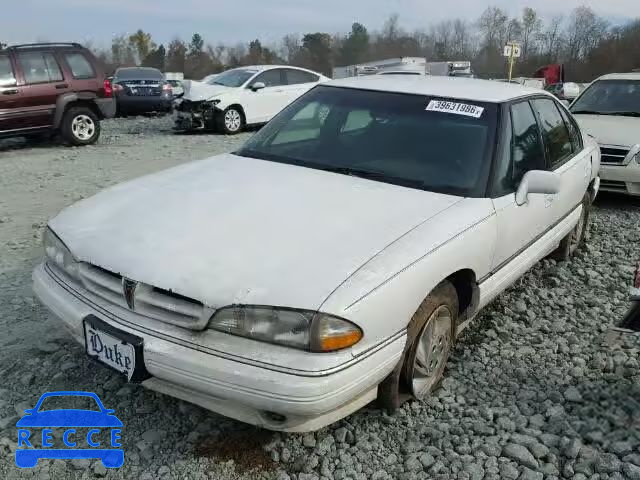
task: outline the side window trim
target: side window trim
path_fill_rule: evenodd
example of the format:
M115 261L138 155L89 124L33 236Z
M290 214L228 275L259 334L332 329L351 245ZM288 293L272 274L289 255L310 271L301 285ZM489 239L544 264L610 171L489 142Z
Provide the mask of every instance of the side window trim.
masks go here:
M574 158L578 153L574 151L562 158L562 160L553 165L548 154L546 141L542 132L542 128L541 119L539 113L533 104L533 100L550 100L554 105L558 111L559 114L564 123L564 118L555 99L547 96L537 95L529 99L530 104L537 122L543 147L545 158L545 163L549 171L556 171ZM565 125L570 139L569 128Z
M80 80L86 80L93 79L97 78L97 73L92 63L89 59L83 52L79 51L67 51L60 53L61 58L67 68L73 79ZM76 76L73 71L73 69L67 58L71 55L78 55L86 61L92 72L90 76Z

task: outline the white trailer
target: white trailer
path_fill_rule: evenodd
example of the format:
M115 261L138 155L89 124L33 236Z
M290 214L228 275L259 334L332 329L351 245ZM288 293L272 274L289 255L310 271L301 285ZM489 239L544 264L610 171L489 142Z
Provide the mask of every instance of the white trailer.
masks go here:
M443 62L428 62L426 65L426 73L435 76L471 77L473 77L473 73L470 61L445 61Z
M358 64L339 67L334 68L332 74L332 78L336 79L343 78L366 75L374 75L386 71L416 71L424 74L427 63L425 57L398 57L389 59L375 61Z

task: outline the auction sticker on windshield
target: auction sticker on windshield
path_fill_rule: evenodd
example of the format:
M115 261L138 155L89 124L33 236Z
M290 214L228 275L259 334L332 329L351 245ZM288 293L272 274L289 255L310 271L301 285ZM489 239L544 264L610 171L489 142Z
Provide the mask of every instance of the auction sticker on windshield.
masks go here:
M480 118L484 110L483 107L462 103L453 102L437 100L431 100L426 108L427 111L432 111L437 112L448 113L478 118Z

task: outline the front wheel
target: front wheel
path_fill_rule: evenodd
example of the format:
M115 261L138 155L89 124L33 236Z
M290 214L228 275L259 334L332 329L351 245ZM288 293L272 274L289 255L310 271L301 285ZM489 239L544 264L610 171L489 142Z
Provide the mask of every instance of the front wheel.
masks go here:
M442 378L444 370L452 348L456 323L458 314L458 297L454 286L448 281L442 281L429 295L423 302L411 320L408 329L408 341L411 342L408 350L406 351L402 369L402 378L406 387L414 398L421 400L429 396L438 386Z
M98 118L92 110L86 107L71 107L64 115L61 126L62 137L68 144L78 146L94 144L98 139L100 135L100 123Z
M241 111L236 107L229 107L221 113L219 120L219 124L220 130L226 134L232 135L238 133L243 129L244 125L244 117Z
M583 198L582 203L582 208L580 217L575 227L571 230L567 236L562 239L558 248L551 254L551 258L560 261L568 260L585 242L587 232L589 223L589 218L591 203L591 195L587 192Z

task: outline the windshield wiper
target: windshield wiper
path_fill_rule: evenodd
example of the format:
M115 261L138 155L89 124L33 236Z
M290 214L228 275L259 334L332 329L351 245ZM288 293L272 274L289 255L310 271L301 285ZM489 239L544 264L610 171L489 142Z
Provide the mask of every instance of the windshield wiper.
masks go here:
M362 170L349 167L327 167L323 166L317 168L324 171L362 178L372 180L397 184L413 188L426 189L426 185L422 181L404 178L377 171Z
M636 117L640 117L640 112L632 111L621 111L617 112L607 112L607 115L623 116Z
M595 111L587 110L578 110L574 111L571 111L572 114L582 114L601 115L605 115L608 113L604 112Z
M584 110L571 111L572 114L590 114L595 115L618 116L640 117L640 112L630 111L607 111L603 112Z

